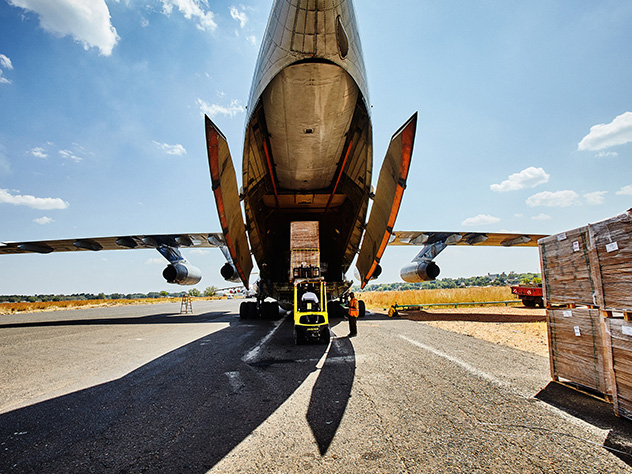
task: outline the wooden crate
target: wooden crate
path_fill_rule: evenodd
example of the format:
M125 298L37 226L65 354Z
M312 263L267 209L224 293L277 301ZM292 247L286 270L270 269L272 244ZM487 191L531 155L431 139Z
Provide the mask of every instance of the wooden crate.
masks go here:
M612 218L571 231L547 237L539 241L545 303L549 305L586 305L600 308L547 309L547 315L551 373L554 380L563 380L599 391L613 400L615 413L632 420L632 209Z
M543 282L543 296L547 305L571 304L576 305L599 305L599 290L594 281L595 270L593 266L597 263L590 259L591 247L590 234L588 226L540 239L539 243L541 266Z
M630 210L615 217L589 226L590 236L595 257L593 259L599 266L599 274L594 277L603 299L601 306L605 309L611 309L625 311L632 310L632 212Z
M291 222L290 235L291 259L290 266L292 274L295 267L320 267L319 234L319 221L297 221Z
M611 359L612 363L611 371L614 409L617 415L632 419L632 323L621 319L610 318L605 320L608 329L609 341L609 350L607 354Z
M571 382L601 393L607 395L612 393L609 370L605 356L603 330L604 320L599 310L583 308L573 309L547 309L547 325L549 344L551 375L554 380Z
M290 235L291 250L298 249L319 249L319 221L296 221L291 222Z

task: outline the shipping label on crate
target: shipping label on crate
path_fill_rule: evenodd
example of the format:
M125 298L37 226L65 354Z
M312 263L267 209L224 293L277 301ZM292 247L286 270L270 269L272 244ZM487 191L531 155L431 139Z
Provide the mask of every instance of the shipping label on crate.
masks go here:
M619 249L617 241L612 243L606 245L606 251L609 253L616 251Z
M580 251L580 245L579 241L574 241L573 244L573 251L576 252Z
M564 310L563 313L563 317L567 318L571 318L572 316L572 311L570 310Z
M574 326L574 330L575 336L580 337L581 335L581 331L579 326Z
M621 330L622 334L630 336L632 336L632 326L630 326L622 325Z

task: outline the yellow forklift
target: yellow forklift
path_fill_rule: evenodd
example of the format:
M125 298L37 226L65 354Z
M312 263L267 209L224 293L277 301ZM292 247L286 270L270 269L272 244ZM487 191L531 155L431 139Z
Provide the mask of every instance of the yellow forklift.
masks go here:
M326 283L322 277L312 278L300 278L294 279L294 336L295 344L301 344L309 342L316 342L324 344L328 344L330 339L329 322L329 318L327 308L327 302Z

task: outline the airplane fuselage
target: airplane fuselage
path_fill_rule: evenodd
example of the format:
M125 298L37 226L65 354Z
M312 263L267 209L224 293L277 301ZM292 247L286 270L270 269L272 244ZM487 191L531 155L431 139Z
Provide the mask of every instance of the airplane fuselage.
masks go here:
M312 2L281 0L274 3L256 67L248 106L243 159L243 192L247 228L252 252L264 278L274 283L269 295L277 298L288 291L290 260L290 221L317 220L320 225L321 267L334 297L348 288L350 282L344 282L344 276L358 251L365 223L371 186L372 158L372 130L363 57L352 3L348 0L332 2Z

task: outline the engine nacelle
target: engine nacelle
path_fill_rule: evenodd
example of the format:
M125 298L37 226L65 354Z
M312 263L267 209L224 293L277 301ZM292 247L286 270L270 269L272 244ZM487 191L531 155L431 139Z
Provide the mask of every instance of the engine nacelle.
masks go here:
M378 278L381 275L382 271L382 267L378 264L375 269L370 279L370 280L374 280Z
M194 285L201 281L202 275L201 270L194 266L182 263L177 263L173 264L169 264L163 271L163 276L168 283L183 285Z
M427 262L413 262L403 267L400 271L400 277L405 281L411 283L415 283L434 280L440 274L440 270L437 264L432 261Z
M231 264L227 262L221 269L220 272L223 278L227 281L233 282L237 283L241 281L241 280L236 268Z

